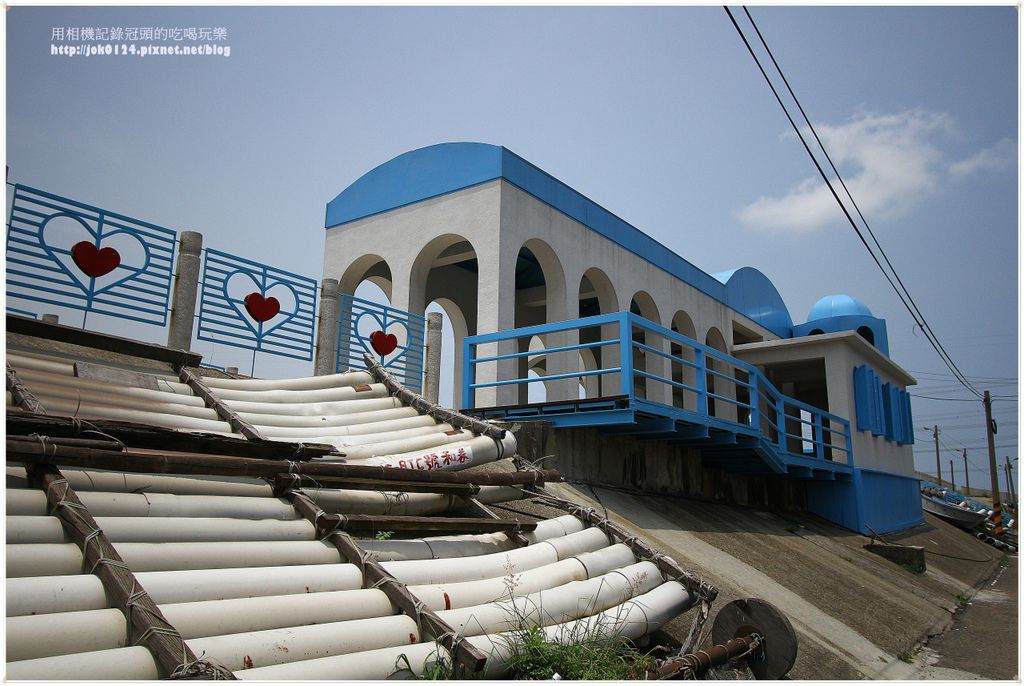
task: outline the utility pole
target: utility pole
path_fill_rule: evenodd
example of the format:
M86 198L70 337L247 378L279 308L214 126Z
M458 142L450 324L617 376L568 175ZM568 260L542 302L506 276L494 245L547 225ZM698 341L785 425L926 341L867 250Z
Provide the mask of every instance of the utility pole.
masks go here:
M966 484L965 489L965 495L970 496L969 472L967 458L967 450L965 447L963 450L963 457L965 473L965 480Z
M1017 509L1017 500L1013 475L1013 468L1008 456L1005 456L1005 462L1010 503L1015 512Z
M950 464L950 472L951 490L955 492L956 491L955 474L953 467L953 461L951 458L949 462Z
M990 466L991 485L992 489L993 511L992 517L995 527L995 533L998 537L1003 533L1003 519L998 480L998 471L995 452L994 437L996 430L992 417L991 398L990 393L987 389L984 393L983 402L985 411L987 440Z
M942 487L941 465L939 447L939 441L938 439L940 431L937 424L932 427L935 447L937 474L937 479L939 487Z

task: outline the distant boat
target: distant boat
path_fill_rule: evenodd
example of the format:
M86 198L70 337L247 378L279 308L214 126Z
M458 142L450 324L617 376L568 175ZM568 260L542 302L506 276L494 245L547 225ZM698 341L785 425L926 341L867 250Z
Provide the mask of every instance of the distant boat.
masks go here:
M952 523L962 528L970 530L984 522L987 516L985 512L979 512L958 505L937 497L922 492L921 496L923 509Z

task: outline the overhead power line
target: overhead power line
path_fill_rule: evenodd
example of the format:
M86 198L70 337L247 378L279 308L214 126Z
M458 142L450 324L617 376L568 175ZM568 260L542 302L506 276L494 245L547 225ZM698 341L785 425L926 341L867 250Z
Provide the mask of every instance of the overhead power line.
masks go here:
M748 9L744 6L744 11L803 118L834 173L843 188L889 269L885 268L837 192L832 182L815 155L747 38L728 6L724 6L725 11L790 123L814 165L856 234L912 318L943 362L962 386L981 400L982 394L960 370L941 344L887 256L856 203L817 133Z

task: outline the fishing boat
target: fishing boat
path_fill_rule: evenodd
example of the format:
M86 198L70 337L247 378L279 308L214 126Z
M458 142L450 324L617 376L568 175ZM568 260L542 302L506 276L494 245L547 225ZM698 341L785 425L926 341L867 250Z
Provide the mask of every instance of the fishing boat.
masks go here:
M947 500L941 495L941 491L933 495L926 491L934 489L922 489L921 495L922 505L924 510L942 518L964 529L973 529L986 519L986 513L982 511L976 511Z

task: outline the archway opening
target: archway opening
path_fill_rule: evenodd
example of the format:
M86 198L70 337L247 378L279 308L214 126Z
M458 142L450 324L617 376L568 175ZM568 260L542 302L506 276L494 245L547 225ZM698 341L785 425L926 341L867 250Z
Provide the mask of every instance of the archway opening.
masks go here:
M582 318L617 312L619 308L614 288L608 276L601 269L591 268L582 275L579 285L577 297L577 316ZM596 346L598 342L615 340L618 335L618 324L612 324L582 328L579 333L579 343L596 347L581 349L581 370L588 371L617 367L619 351L617 345ZM620 374L603 374L582 377L579 384L584 394L580 398L594 398L621 394Z
M869 343L873 345L875 344L875 338L873 330L867 326L862 326L857 329L857 333L862 337Z
M664 386L643 375L645 373L666 377L662 370L666 359L640 346L648 346L654 348L661 347L663 343L660 336L649 336L647 331L634 326L631 332L631 339L635 345L632 350L634 375L633 388L635 397L654 400L655 385ZM660 318L657 307L652 297L646 291L638 291L630 300L630 312L654 323L660 325Z
M695 348L672 340L670 347L670 354L675 358L671 362L672 379L675 383L690 387L685 389L678 386L673 386L672 393L672 406L693 410L697 409L697 397L696 392L689 389L696 387L696 368L679 360L695 363L696 357ZM693 340L696 334L692 318L684 311L680 310L674 315L671 325L672 331Z

